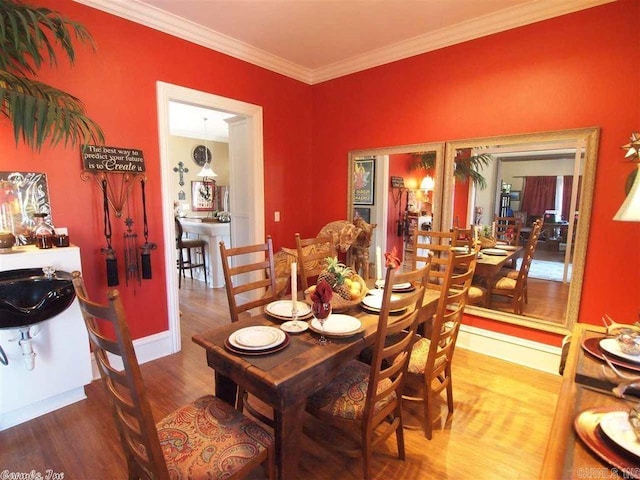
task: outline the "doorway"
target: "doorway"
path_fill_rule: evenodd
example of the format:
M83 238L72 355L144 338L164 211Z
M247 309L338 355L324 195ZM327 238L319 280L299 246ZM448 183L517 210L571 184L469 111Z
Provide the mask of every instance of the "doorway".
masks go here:
M262 107L244 102L163 82L157 82L157 98L159 145L161 169L162 194L163 238L166 248L165 257L168 321L168 329L170 340L170 353L177 353L181 348L178 284L176 265L177 253L174 247L175 241L174 212L171 191L173 161L169 153L169 102L174 101L227 112L236 115L229 123L229 182L230 186L229 199L231 218L231 232L232 244L240 245L263 242L265 235L264 212L264 181Z

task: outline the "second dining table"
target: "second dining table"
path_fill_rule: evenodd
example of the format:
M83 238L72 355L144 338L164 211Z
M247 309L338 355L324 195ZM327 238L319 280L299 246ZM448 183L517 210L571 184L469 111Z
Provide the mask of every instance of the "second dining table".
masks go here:
M215 392L217 396L230 404L235 405L238 385L274 409L276 460L279 480L299 479L299 462L301 451L303 420L307 398L330 382L344 365L355 358L367 347L373 344L377 328L378 314L367 311L358 305L343 313L357 317L364 327L360 333L349 337L331 339L330 343L323 346L318 345L316 333L309 330L299 334L292 334L287 337L288 345L284 348L268 355L243 355L232 352L225 344L233 333L241 328L253 326L279 326L282 322L264 313L218 327L194 336L193 341L205 349L208 366L215 371ZM427 289L420 318L429 319L436 312L440 291Z
M523 248L522 246L514 246L508 250L500 249L500 247L482 250L482 257L478 259L476 265L475 276L482 277L487 288L490 289L495 285L499 272L506 264L512 260L513 260L514 265L517 258L521 255ZM502 252L498 254L487 253L487 250Z

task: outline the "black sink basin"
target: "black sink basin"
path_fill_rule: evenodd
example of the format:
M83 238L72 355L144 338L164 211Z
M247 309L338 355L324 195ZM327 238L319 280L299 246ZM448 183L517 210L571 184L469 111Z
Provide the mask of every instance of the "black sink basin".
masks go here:
M0 272L0 329L24 327L50 319L67 309L73 301L75 296L71 275L67 272L57 270L49 279L39 267L31 269L22 269Z

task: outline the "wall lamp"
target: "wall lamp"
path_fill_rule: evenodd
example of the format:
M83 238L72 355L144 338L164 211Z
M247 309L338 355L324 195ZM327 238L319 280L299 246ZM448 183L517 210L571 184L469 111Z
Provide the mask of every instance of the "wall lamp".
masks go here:
M630 174L627 184L633 182L622 205L613 218L615 221L631 221L640 222L640 133L634 131L630 138L631 142L621 147L627 151L625 158L630 158L631 162L636 162L637 166L636 170Z

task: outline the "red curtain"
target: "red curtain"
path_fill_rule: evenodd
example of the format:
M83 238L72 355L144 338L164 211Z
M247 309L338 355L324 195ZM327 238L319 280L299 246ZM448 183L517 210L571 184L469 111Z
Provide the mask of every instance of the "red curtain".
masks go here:
M573 216L569 209L571 204L571 195L573 179L573 176L564 176L563 179L562 220L569 221ZM580 203L581 185L581 176L578 176L578 181L577 198L576 207L577 209Z
M553 210L555 207L555 201L557 177L553 176L538 176L534 177L526 177L524 183L521 207L521 210L526 211L530 215L543 217L545 210Z

